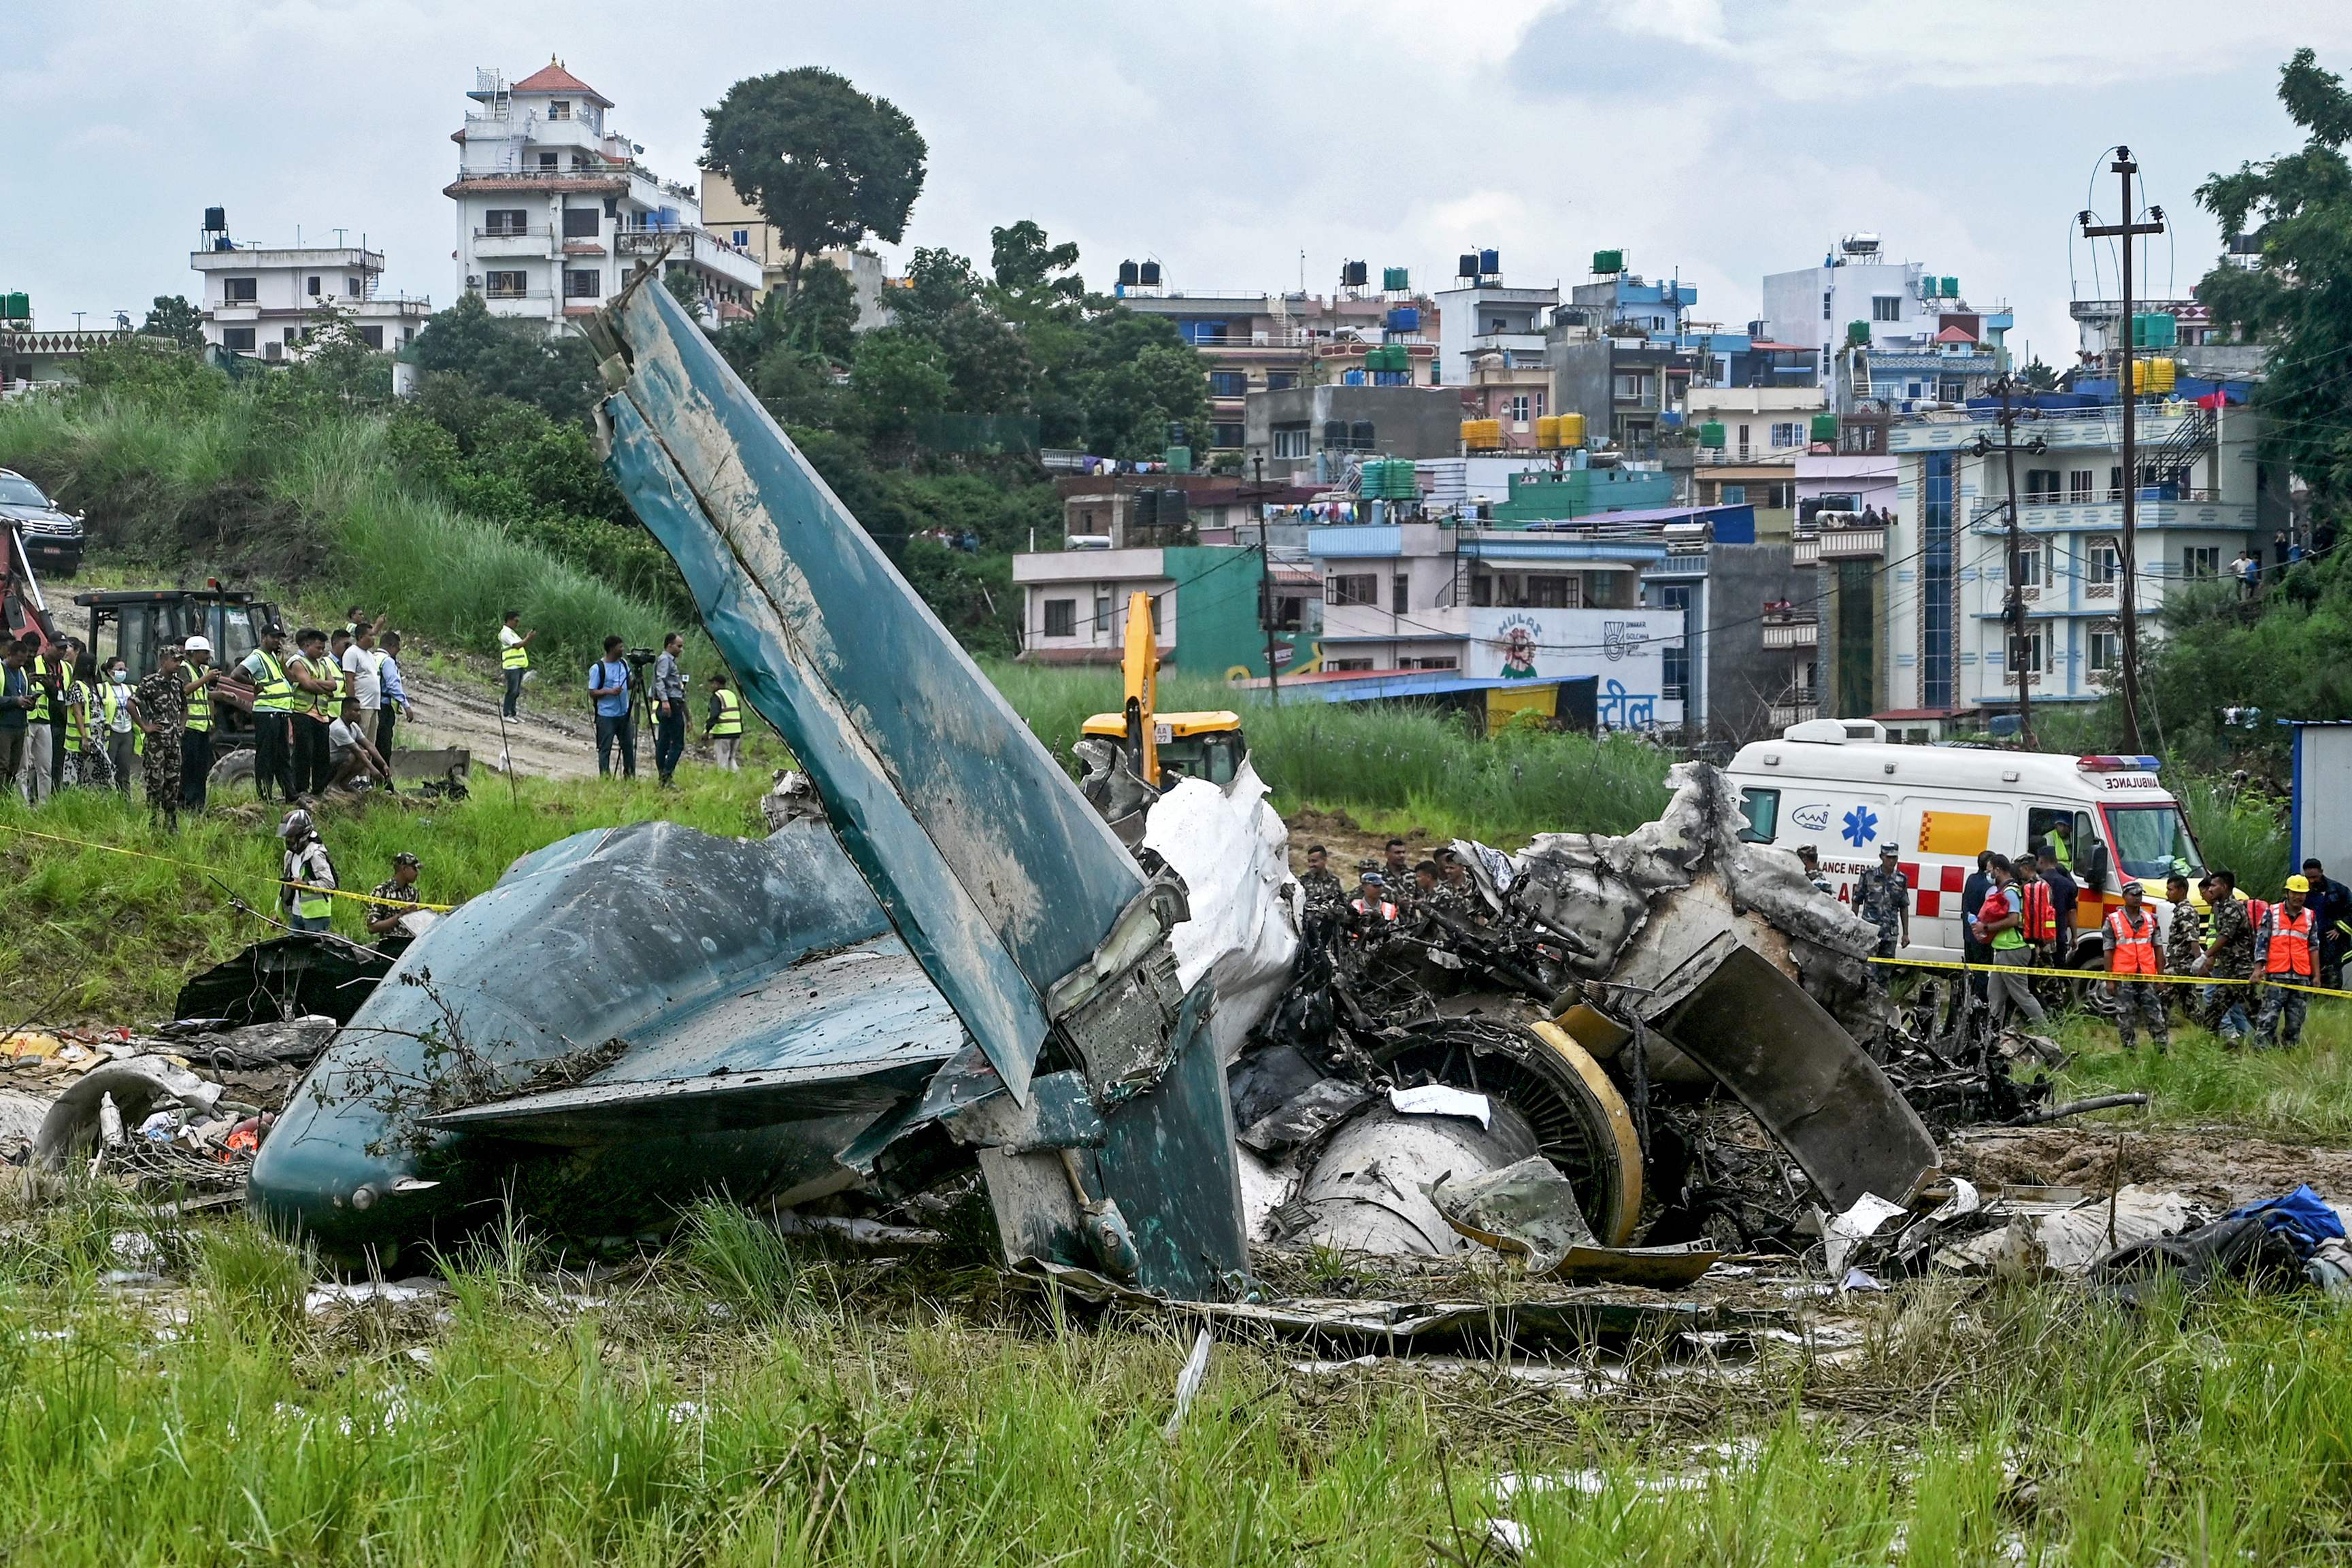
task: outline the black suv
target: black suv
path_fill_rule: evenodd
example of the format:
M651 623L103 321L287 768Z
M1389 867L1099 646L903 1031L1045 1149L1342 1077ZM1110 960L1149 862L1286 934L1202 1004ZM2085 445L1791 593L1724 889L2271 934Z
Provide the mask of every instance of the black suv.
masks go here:
M30 564L36 571L62 578L73 578L82 562L86 538L82 517L63 511L34 483L10 469L0 468L0 522L16 529Z

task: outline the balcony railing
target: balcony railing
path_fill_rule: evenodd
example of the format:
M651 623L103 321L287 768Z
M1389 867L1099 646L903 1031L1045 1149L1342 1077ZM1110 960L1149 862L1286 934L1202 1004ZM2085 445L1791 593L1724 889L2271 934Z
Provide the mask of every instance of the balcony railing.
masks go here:
M1791 617L1767 617L1762 625L1762 646L1769 650L1815 647L1818 643L1818 621L1810 617L1802 618Z
M2095 491L2028 494L2021 498L2021 507L2028 509L2043 507L2119 504L2125 497L2121 488L2102 488ZM2143 502L2178 502L2196 504L2218 504L2222 498L2218 492L2207 489L2161 485L2141 486L2137 497Z
M527 238L546 239L553 232L544 225L518 228L501 227L475 227L472 232L475 239Z
M1821 558L1821 540L1817 535L1799 535L1793 538L1793 564L1799 566L1817 565Z
M555 297L551 290L544 289L509 289L486 287L480 291L485 300L497 301L548 300Z
M1883 556L1886 549L1886 530L1883 528L1851 528L1822 530L1819 536L1821 559L1863 559Z

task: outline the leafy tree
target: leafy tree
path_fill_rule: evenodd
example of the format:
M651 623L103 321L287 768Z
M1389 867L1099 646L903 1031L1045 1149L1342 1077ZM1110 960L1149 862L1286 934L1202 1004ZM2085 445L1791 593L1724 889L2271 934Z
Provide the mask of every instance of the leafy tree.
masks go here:
M2342 369L2352 358L2352 169L2343 147L2352 137L2352 98L2337 75L2319 68L2313 50L2301 48L2282 69L2279 95L2291 118L2309 134L2301 149L2209 179L2197 191L2197 200L2216 216L2228 242L2257 234L2260 249L2251 268L2220 259L2196 289L2216 319L2273 345L2269 371L2255 394L2255 406L2265 413L2265 441L2312 486L2315 508L2332 515L2352 493L2352 384Z
M860 342L849 376L853 400L866 429L878 443L906 445L920 418L945 410L955 390L940 361L937 349L923 337L899 329L887 329L867 334Z
M596 397L594 356L585 339L576 335L551 338L542 328L528 323L504 321L491 316L480 298L469 291L449 308L436 314L416 339L414 350L417 364L431 376L462 377L481 390L492 390L533 404L556 419L585 422Z
M807 258L829 248L853 246L870 235L897 244L924 183L928 148L910 119L888 100L861 92L844 78L823 68L805 67L737 81L716 108L707 110L702 166L723 175L758 208L790 252L789 279L796 287Z
M832 263L820 259L804 272L784 300L782 314L783 336L804 351L818 354L834 362L846 364L854 355L859 311L858 302L849 275Z
M140 330L140 335L165 340L193 350L201 351L205 346L201 311L182 296L174 295L155 298Z
M2053 392L2059 389L2059 381L2056 371L2038 356L2021 371L2024 387L2032 392Z
M661 280L664 287L687 313L689 319L698 323L702 320L705 306L702 290L688 267L674 266L666 269Z
M1013 315L1026 317L1074 311L1085 299L1084 279L1076 271L1080 250L1074 241L1052 246L1045 231L1032 220L1023 219L1008 226L992 228L992 271L995 287Z

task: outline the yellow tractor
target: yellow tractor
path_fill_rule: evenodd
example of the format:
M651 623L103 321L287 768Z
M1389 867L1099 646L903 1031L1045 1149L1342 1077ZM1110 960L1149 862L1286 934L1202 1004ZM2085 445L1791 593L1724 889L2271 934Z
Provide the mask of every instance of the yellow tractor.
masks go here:
M1120 766L1155 791L1165 790L1180 778L1200 778L1223 789L1234 782L1247 755L1239 715L1226 710L1160 713L1156 707L1158 657L1150 593L1137 591L1130 599L1123 653L1124 711L1097 714L1084 723L1082 737L1116 747Z

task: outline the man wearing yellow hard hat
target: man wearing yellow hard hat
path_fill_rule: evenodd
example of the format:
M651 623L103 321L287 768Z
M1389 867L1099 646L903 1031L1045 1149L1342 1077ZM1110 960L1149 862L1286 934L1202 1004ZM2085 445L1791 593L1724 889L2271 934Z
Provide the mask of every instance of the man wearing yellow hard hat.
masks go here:
M2303 874L2286 878L2284 901L2269 906L2256 933L2254 971L2261 984L2262 999L2255 1030L2258 1045L2266 1048L2282 1044L2278 1029L2283 1015L2284 1021L2284 1045L2292 1046L2298 1042L2305 1015L2306 991L2289 988L2316 986L2319 936L2316 915L2306 904L2311 884Z

